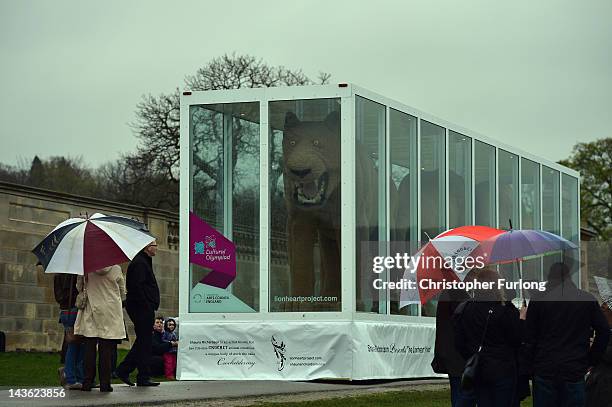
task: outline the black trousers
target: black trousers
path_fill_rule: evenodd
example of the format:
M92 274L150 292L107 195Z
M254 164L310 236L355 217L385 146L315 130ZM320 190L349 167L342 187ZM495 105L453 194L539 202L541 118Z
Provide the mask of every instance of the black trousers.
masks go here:
M112 355L116 350L117 342L113 339L106 339L91 337L84 337L85 346L84 367L84 376L83 387L92 387L96 374L96 362L97 350L99 351L98 370L100 385L102 389L110 387L111 383L111 373Z
M140 307L132 305L125 308L134 325L136 338L129 352L116 370L119 374L127 376L136 369L138 369L137 382L144 382L150 380L150 361L152 350L152 335L154 320L154 313L153 309L145 305Z

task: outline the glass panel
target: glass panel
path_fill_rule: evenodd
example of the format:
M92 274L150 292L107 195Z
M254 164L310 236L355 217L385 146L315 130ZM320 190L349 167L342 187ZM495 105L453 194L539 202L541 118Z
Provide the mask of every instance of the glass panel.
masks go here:
M471 191L471 173L472 157L471 138L455 132L449 131L449 138L449 228L472 224Z
M386 296L384 291L374 289L372 283L375 276L387 280L388 276L376 276L372 273L372 265L371 250L367 250L368 245L364 242L387 242L385 226L386 224L385 207L386 196L385 189L386 180L385 151L386 116L385 106L360 97L356 97L356 174L356 209L357 281L357 300L356 307L357 311L380 313L386 314ZM387 253L377 253L382 256Z
M256 312L259 307L259 103L244 103L190 106L192 152L192 211L198 216L234 242L236 249L236 279L226 290L204 284L200 281L211 271L196 265L191 265L191 287L189 312Z
M571 241L577 244L579 239L578 220L578 180L570 175L564 174L562 176L562 224L563 228L562 232L562 236Z
M340 99L313 99L269 102L270 136L270 211L271 225L270 248L270 311L341 311L340 221Z
M475 172L474 176L475 188L475 224L485 226L496 227L496 211L495 180L496 176L495 157L495 148L488 144L479 141L475 141L474 155L475 165Z
M445 129L437 125L421 120L421 227L422 231L421 236L421 241L426 242L431 238L433 238L446 229L445 192Z
M522 157L521 164L521 229L540 229L540 171L539 164Z
M499 229L511 229L510 222L512 222L512 227L516 229L520 228L519 217L518 188L519 183L518 180L518 156L500 149L498 154L499 158L499 179L498 183L499 205Z
M421 237L421 242L426 243L429 238L433 238L446 229L446 217L445 202L446 198L445 177L446 170L445 165L445 129L437 125L421 120ZM437 297L422 306L422 316L436 316Z
M392 220L391 240L395 241L392 245L391 253L415 253L418 249L417 208L418 204L417 197L417 118L390 108L390 149L392 189L397 189L398 193L397 203L392 201L392 208L394 207L397 214L394 221ZM398 309L399 290L391 290L391 314L418 315L418 305L413 305ZM390 275L392 281L399 281L403 276L403 271L393 268L394 274Z
M562 236L578 246L579 240L578 204L579 195L578 188L578 179L566 174L562 174ZM572 279L576 285L579 285L579 275L578 250L567 250L564 255L564 260L570 268Z
M560 172L544 166L542 168L542 229L555 234L560 235ZM558 254L545 256L543 259L543 278L546 279L551 265L562 260L562 256Z
M498 152L498 157L499 161L498 166L499 171L498 178L498 190L499 198L498 202L499 224L500 229L520 228L518 193L519 181L518 156L500 149ZM513 263L499 265L499 272L502 277L508 280L514 281L518 281L520 272L519 269L520 265L515 262ZM506 298L510 300L520 295L519 290L506 290Z
M190 128L192 148L192 208L193 212L221 233L223 233L224 208L223 203L223 180L224 158L223 148L224 144L223 131L223 114L203 106L190 106Z
M541 229L540 218L540 168L539 164L527 159L521 158L521 229ZM528 280L539 280L542 278L541 271L541 258L527 260L522 263L522 278Z
M550 167L543 166L542 179L542 229L560 235L560 192L559 171L548 168Z

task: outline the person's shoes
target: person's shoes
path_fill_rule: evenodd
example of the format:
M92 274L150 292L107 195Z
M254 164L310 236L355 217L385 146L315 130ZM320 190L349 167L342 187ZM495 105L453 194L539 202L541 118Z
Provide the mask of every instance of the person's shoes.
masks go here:
M89 384L83 384L80 390L83 391L85 391L90 392L92 388L93 387Z
M63 385L66 390L81 390L83 386L82 385L81 383L75 382L77 383Z
M129 386L133 386L135 385L130 379L128 375L123 375L122 373L115 371L114 373L117 379L121 380L123 382Z
M149 380L150 381L138 382L137 381L137 386L142 387L149 387L158 386L161 384L158 382L153 382Z
M113 392L113 388L110 386L100 386L100 392Z
M64 371L64 367L63 366L58 368L58 374L59 378L60 386L64 387L66 384L66 379Z

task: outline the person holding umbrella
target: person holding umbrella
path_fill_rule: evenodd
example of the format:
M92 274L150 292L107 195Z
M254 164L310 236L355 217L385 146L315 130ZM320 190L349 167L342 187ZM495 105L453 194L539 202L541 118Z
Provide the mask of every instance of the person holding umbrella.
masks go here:
M495 270L485 268L478 271L474 277L478 281L491 283L489 288L482 288L475 290L473 300L462 302L456 309L453 316L453 322L456 348L465 360L469 360L477 355L479 361L476 375L468 385L463 378L462 388L472 386L478 407L515 407L520 404L516 392L518 373L518 363L516 359L516 354L521 344L521 329L520 314L518 310L512 303L505 300L503 291L499 289L495 283L499 280L500 276Z
M111 373L112 355L116 351L117 341L126 337L123 318L122 301L126 296L125 280L121 269L118 264L100 269L83 277L79 276L77 280L77 288L80 293L87 293L83 296L84 308L79 310L75 324L75 334L84 336L85 348L84 367L85 373L81 391L91 391L96 371L96 365L97 347L99 351L99 370L100 392L113 392L111 385ZM81 305L78 300L76 305Z
M137 386L156 386L161 383L150 381L150 361L152 350L152 340L151 329L155 320L155 312L159 308L160 300L160 293L152 266L152 259L157 253L157 244L154 240L135 256L128 268L127 275L127 289L126 310L134 325L136 337L131 349L122 362L117 368L115 373L118 378L130 386L135 386L130 380L129 375L133 370L138 369Z

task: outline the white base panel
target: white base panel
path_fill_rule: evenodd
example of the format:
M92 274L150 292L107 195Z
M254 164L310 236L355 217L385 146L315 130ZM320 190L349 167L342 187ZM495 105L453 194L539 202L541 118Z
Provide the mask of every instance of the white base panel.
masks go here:
M268 321L264 322L181 322L177 374L179 380L286 380L349 379L353 380L436 377L430 366L433 357L435 334L435 326L430 324L356 321L314 322L293 322Z

